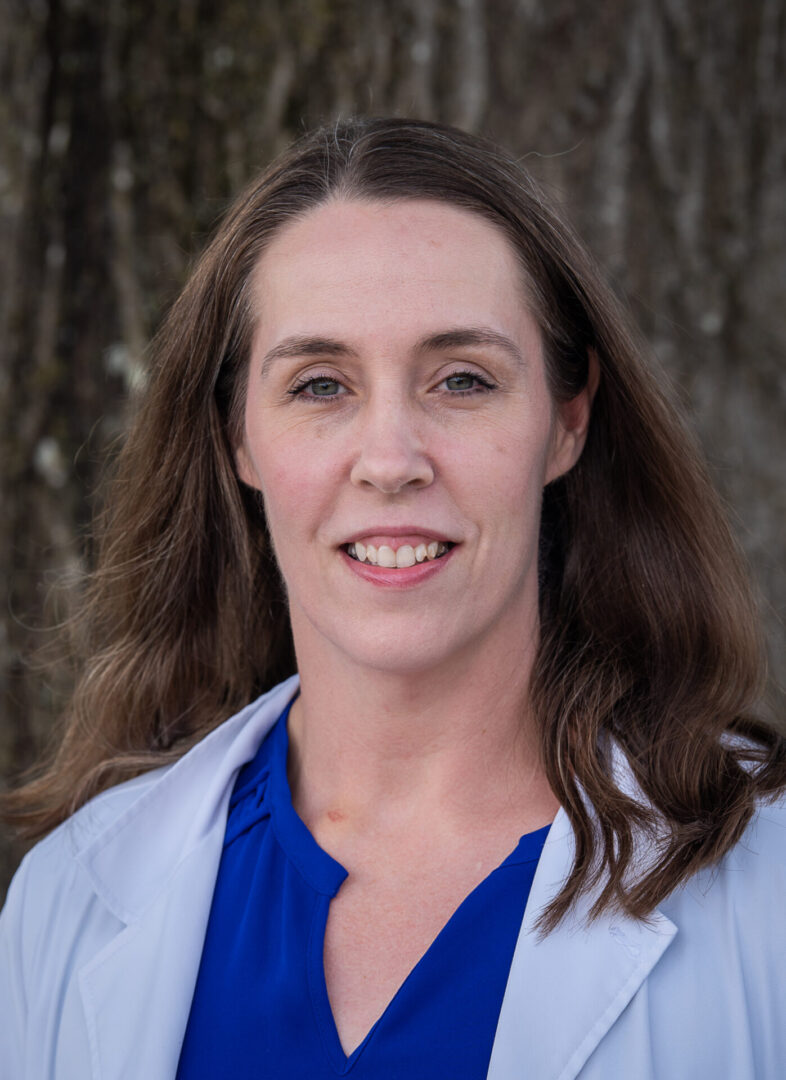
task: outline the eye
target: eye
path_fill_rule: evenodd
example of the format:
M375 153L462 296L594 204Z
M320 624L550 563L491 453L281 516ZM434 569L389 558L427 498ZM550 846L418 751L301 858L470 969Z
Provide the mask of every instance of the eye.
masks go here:
M342 383L333 377L325 374L307 377L291 388L288 393L293 396L298 396L306 399L325 398L334 398L343 395L344 388Z
M452 396L464 396L487 392L496 389L495 384L475 372L469 371L460 371L452 374L443 379L439 386L445 386Z

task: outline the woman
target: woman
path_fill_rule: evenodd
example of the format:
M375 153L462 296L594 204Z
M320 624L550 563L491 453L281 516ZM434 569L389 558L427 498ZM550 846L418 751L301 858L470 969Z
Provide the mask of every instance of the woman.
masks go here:
M752 712L762 682L758 634L744 573L696 453L592 261L520 166L479 139L449 128L399 119L349 122L306 136L248 188L228 214L158 336L150 388L121 457L86 618L88 656L57 756L41 777L6 800L8 814L38 836L54 828L19 868L0 925L0 1072L11 1077L369 1076L534 1077L779 1077L786 1062L782 898L786 882L785 741Z

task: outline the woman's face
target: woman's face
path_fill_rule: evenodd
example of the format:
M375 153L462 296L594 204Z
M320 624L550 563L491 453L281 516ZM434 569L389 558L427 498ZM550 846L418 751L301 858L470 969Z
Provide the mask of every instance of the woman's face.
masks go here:
M405 674L476 658L536 632L538 531L542 488L573 465L580 452L588 407L582 398L558 410L548 391L538 326L527 308L519 265L505 236L477 215L433 200L330 201L283 228L260 260L253 283L256 325L248 381L243 440L235 455L240 479L261 491L270 532L287 590L300 668L311 656Z

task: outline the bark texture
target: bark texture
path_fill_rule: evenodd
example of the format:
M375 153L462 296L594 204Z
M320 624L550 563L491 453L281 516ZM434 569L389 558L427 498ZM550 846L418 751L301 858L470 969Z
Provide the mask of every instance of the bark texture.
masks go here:
M786 434L786 306L781 295L786 275L786 10L783 1L608 0L589 6L571 0L233 0L0 0L0 580L0 778L28 766L50 732L71 677L65 664L43 671L31 658L50 637L48 627L68 614L69 596L91 558L87 531L102 467L124 428L125 401L145 379L145 345L212 224L242 182L308 123L357 112L411 114L481 130L514 149L562 201L633 307L665 369L677 383L755 572L769 633L773 675L782 685L786 671L783 628ZM0 834L0 897L20 852L9 836Z

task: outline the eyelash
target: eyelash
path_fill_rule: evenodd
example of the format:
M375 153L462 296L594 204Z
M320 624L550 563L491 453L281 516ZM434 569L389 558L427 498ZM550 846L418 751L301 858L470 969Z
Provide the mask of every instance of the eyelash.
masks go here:
M290 395L312 401L329 401L346 395L341 394L327 395L310 395L303 392L315 382L324 381L332 382L342 385L338 379L327 373L308 376L286 391ZM453 378L472 378L480 385L468 390L447 391L449 397L468 397L483 393L487 393L497 389L497 385L486 378L473 371L467 370L454 371L440 382Z

